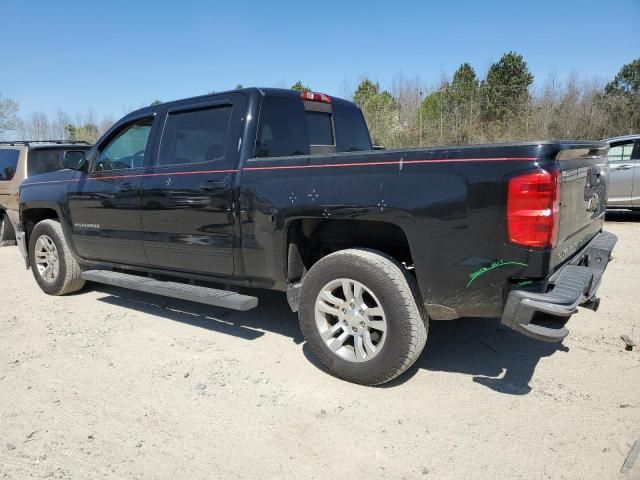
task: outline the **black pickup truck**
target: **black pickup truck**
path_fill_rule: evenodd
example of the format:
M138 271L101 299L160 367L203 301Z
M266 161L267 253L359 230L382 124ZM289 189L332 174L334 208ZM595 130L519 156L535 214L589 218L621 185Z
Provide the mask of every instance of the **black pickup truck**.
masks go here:
M596 141L542 142L396 150L374 150L361 110L348 101L313 92L250 88L150 106L125 116L88 151L66 152L63 161L67 169L29 179L21 185L18 242L39 286L48 294L60 295L79 290L87 280L245 311L257 305L257 298L227 290L233 286L266 288L285 292L310 348L330 372L343 379L369 385L385 383L403 372L419 357L426 341L429 320L448 320L460 317L500 317L504 324L524 334L544 341L561 341L568 333L565 324L580 305L596 310L599 303L596 293L617 237L602 231L608 186L607 144Z

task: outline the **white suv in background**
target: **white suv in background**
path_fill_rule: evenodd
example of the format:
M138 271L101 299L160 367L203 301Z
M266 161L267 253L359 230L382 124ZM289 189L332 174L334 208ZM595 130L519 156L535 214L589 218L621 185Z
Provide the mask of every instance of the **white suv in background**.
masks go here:
M621 208L636 209L640 210L640 134L635 134L605 139L604 141L610 144L610 149L608 155L610 169L610 179L607 208Z

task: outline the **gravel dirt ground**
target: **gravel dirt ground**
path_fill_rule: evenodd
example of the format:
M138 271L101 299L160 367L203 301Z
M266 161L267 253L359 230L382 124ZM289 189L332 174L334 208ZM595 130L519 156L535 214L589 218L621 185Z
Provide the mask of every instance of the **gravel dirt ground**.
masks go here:
M17 248L0 248L0 479L48 478L81 479L345 478L615 479L640 478L640 464L624 475L619 472L635 440L640 439L640 356L637 349L625 351L622 333L640 341L640 214L615 212L608 216L607 228L621 238L600 291L602 303L599 313L583 310L568 323L572 333L563 344L542 344L500 327L497 320L463 320L432 323L426 350L411 371L385 387L369 388L345 383L324 373L310 355L283 294L259 292L260 307L244 314L91 284L77 295L57 298L45 296L22 265Z

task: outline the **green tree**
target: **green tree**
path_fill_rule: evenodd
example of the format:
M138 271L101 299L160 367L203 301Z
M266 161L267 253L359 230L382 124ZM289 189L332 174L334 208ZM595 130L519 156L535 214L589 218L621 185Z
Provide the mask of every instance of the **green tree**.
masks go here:
M358 86L354 94L353 98L354 102L362 108L368 100L374 96L380 93L379 83L375 83L368 79L364 79Z
M76 127L72 124L68 124L64 127L65 129L65 133L67 141L68 140L75 141L78 139L77 136L77 131Z
M158 99L154 99L156 100L152 101L150 105L153 106L163 103Z
M299 79L295 84L291 86L291 89L305 92L310 91L310 88L302 83Z
M438 121L440 117L440 112L442 103L443 91L438 90L428 95L422 100L420 108L421 110L417 113L422 115L422 121L429 123L434 123Z
M464 106L475 100L479 83L474 69L470 64L464 63L458 68L454 74L451 86L452 99L457 105Z
M490 66L486 79L481 85L482 95L482 104L485 120L499 122L504 124L517 118L525 110L529 97L529 87L533 83L534 77L529 70L523 56L514 52L508 52L497 62Z
M453 123L454 143L468 143L472 136L475 122L478 112L477 100L479 83L474 69L470 64L464 63L458 68L454 74L449 94L449 102L451 115Z
M76 134L77 140L81 140L93 143L98 139L98 128L96 124L90 123L86 123L80 127L76 128Z
M242 84L240 84L240 83L236 85L235 89L238 90L244 88Z
M604 94L596 99L604 108L606 112L607 122L614 134L634 133L640 130L640 58L628 64L624 65L612 81L607 84L604 90Z
M630 63L623 66L613 80L605 86L605 94L636 94L640 92L640 57Z
M394 145L398 130L398 104L389 92L380 90L379 84L375 83L368 79L364 79L358 86L354 95L354 101L361 109L369 127L372 139L375 144L390 145Z

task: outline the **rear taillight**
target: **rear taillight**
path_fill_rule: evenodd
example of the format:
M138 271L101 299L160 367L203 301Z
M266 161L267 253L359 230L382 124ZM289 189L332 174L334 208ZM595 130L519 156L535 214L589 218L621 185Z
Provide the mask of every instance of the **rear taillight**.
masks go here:
M308 91L302 91L301 94L301 98L306 101L312 101L326 103L331 103L331 97L325 94L312 92Z
M511 243L528 247L540 247L553 248L557 241L559 218L559 204L560 172L554 171L538 170L538 171L511 178L508 185L507 212L508 238Z

